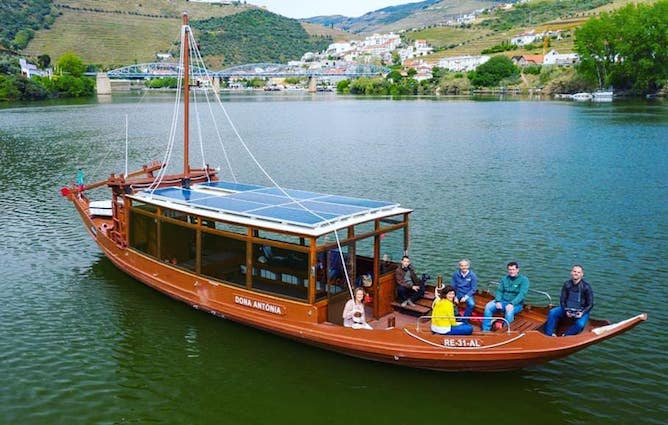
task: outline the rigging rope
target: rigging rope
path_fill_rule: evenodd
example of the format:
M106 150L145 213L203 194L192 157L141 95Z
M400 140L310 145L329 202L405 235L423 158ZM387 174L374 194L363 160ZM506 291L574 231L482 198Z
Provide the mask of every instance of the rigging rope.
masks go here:
M154 192L160 185L166 173L171 157L173 150L176 137L177 124L180 108L182 88L182 84L184 65L183 61L184 49L183 43L181 43L180 50L180 63L177 79L177 88L171 123L167 149L165 153L165 156L162 162L162 166L152 184L148 188L150 192L151 197ZM181 39L183 39L183 33L186 29L186 27L182 25L181 32Z
M276 181L260 163L252 152L239 132L223 104L219 94L216 90L211 90L229 125L239 142L248 155L265 177L285 196L304 210L325 222L331 221L307 207L299 200L292 196L282 187ZM177 80L177 96L167 153L163 162L163 166L150 189L151 196L162 182L173 150L176 131L176 126L182 89L182 79L184 64L184 54L190 54L190 52L184 52L183 43L181 43L179 74ZM182 33L188 29L189 45L195 57L195 62L200 64L208 82L213 80L202 59L200 51L189 26L183 25ZM338 232L335 228L333 232L335 236L338 252L350 297L354 299L353 289ZM219 132L215 119L213 120L227 163L236 183L236 180ZM199 114L196 113L201 147L202 141ZM213 111L209 105L212 118L214 117ZM205 161L202 147L202 160ZM209 104L208 93L205 98ZM197 105L194 109L197 113Z
M222 150L226 162L234 183L238 182L224 144L222 135L221 135L209 97L209 90L204 90L206 101L218 140ZM190 30L189 35L189 39L192 52L194 56L193 62L198 64L198 67L204 70L207 82L213 81L204 62L194 36Z

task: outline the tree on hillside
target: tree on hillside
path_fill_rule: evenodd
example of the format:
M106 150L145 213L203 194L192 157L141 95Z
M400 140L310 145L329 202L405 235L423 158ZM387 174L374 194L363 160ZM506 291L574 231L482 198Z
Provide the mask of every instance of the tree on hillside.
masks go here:
M519 74L519 70L512 60L506 56L502 55L498 55L491 58L485 63L477 67L475 71L471 71L468 75L469 79L474 86L483 87L496 87L502 80Z
M51 57L47 54L43 54L38 56L37 60L38 64L41 69L45 69L49 67L51 64Z
M85 70L85 66L81 58L72 52L66 52L60 57L56 63L57 68L61 74L68 74L75 77L79 77L83 74Z
M323 50L332 42L332 38L328 36L310 36L297 20L285 18L279 15L259 9L253 9L220 18L213 18L192 21L191 24L197 32L203 56L216 55L224 57L224 64L228 65L258 62L275 62L284 63L292 59L300 59L304 53Z
M653 5L639 4L631 4L612 13L602 13L599 17L590 19L576 33L575 48L581 58L578 72L592 83L600 87L612 86L618 89L630 89L638 93L648 93L655 92L668 81L668 0L661 0Z

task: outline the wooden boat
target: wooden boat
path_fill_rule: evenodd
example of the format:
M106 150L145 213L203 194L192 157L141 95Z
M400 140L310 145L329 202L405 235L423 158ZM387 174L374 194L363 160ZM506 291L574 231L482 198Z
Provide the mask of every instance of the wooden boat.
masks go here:
M445 371L495 371L515 369L555 360L627 331L647 319L644 313L616 323L592 319L586 329L578 336L558 338L546 336L540 331L549 307L526 306L509 328L492 332L475 331L471 336L451 337L431 334L429 323L433 287L416 306L403 308L395 302L394 272L409 243L409 220L412 210L393 203L219 180L214 168L191 169L188 160L188 106L189 92L188 57L183 58L184 137L183 172L165 175L165 164L152 164L130 174L114 174L99 183L71 185L60 190L73 204L91 237L115 266L139 281L197 309L311 345L356 357L392 364ZM371 299L364 308L372 331L342 326L342 310L358 277L371 274L364 286ZM110 201L91 201L91 190L105 186L110 190ZM477 293L477 314L492 296L487 292ZM182 31L184 51L189 51L188 24L185 14Z

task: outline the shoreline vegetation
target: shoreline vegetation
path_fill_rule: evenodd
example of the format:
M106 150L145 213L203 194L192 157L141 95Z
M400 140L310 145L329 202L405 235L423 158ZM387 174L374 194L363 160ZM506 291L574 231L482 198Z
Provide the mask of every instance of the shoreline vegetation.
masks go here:
M81 59L73 53L69 52L62 55L55 65L56 74L51 77L45 76L36 76L29 78L21 74L21 69L17 58L0 58L0 101L22 101L41 100L59 98L72 98L93 96L95 92L95 80L83 75L87 68ZM51 58L47 55L42 55L37 59L43 69L51 66Z
M553 96L583 92L594 92L605 88L614 90L615 96L642 97L668 97L668 0L660 0L652 4L631 4L611 12L603 12L589 19L575 31L574 48L581 62L573 66L533 65L518 67L511 59L512 52L504 52L491 57L487 62L468 72L451 72L446 69L434 67L430 78L419 81L415 78L418 71L412 68L406 69L401 65L397 54L388 75L344 80L337 82L336 91L341 94L383 96L493 94L515 94ZM84 97L95 95L95 81L83 75L84 71L95 71L94 66L86 66L75 53L68 52L61 56L55 66L56 75L52 78L44 77L27 78L22 76L17 56L0 55L0 101L20 101L67 97ZM175 86L177 80L163 81L156 79L146 83L147 87L157 88ZM253 78L243 82L245 87L257 88L265 86L266 80ZM41 55L37 60L43 68L50 65L49 55Z
M465 72L452 72L439 68L432 68L432 78L418 82L414 77L417 72L413 69L405 70L395 63L386 77L375 77L344 80L338 83L336 92L359 95L378 95L459 94L484 90L514 91L527 94L538 92L545 95L571 94L581 92L592 92L611 87L617 95L644 97L668 97L668 0L661 0L651 5L643 4L630 4L613 12L604 12L588 21L575 31L575 50L581 61L576 65L564 67L553 65L532 65L524 67L517 67L507 54L500 54L492 57L473 71Z

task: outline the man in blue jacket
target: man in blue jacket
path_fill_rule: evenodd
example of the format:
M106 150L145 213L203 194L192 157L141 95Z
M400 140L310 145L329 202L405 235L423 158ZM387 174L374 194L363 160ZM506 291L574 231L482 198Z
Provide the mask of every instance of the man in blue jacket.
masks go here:
M464 314L463 322L468 323L471 315L475 306L475 302L474 295L477 289L477 277L474 272L470 270L470 263L468 259L463 259L458 262L459 270L452 275L451 281L451 285L455 290L456 294L454 300L455 304L462 303L466 303L466 308Z
M593 307L593 291L589 283L583 279L584 271L582 265L576 264L571 268L571 279L564 282L561 292L560 299L560 306L551 309L548 315L548 319L545 325L545 334L555 336L556 329L560 321L567 318L574 319L573 324L562 336L576 335L582 331L588 322L590 312Z
M494 300L490 301L485 307L484 316L482 327L482 331L490 331L491 327L491 317L495 311L503 311L506 322L509 324L514 320L515 315L522 310L524 300L529 288L529 280L526 276L519 273L519 267L518 263L513 261L507 264L507 270L508 274L501 279Z

